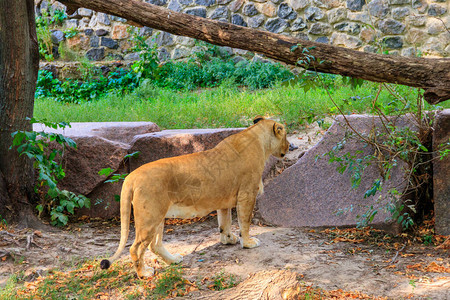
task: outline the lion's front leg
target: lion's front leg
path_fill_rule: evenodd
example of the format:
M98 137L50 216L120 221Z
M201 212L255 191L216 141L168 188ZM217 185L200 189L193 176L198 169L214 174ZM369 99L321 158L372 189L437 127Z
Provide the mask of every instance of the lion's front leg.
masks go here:
M220 235L220 242L223 244L236 244L239 239L236 235L231 232L231 228L232 218L231 209L219 209L221 210L217 210L218 216L218 220Z
M238 194L237 209L238 220L241 234L241 240L240 240L242 248L252 248L260 246L260 241L256 238L250 237L249 232L250 225L253 213L253 211L256 199L256 195L258 191L258 190L253 192L243 191Z
M172 255L164 246L162 242L163 233L164 225L164 221L159 224L159 225L156 233L150 245L151 250L157 255L162 258L165 262L169 264L174 263L178 263L182 261L183 260L183 256L177 253Z

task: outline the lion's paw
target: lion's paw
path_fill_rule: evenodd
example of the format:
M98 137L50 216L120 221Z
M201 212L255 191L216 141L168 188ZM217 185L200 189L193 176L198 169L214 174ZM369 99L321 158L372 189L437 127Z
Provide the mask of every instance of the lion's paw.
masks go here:
M141 278L146 277L152 277L154 274L155 273L154 268L150 267L146 267L146 266L139 272L138 272L137 276Z
M240 241L242 247L245 248L254 248L259 246L260 245L260 241L256 238L249 238L249 239L245 241L242 238Z
M183 256L180 254L177 253L172 255L173 257L170 261L170 263L179 263L183 261Z
M227 234L221 234L220 237L220 242L223 244L235 244L237 243L239 239L235 234L231 233Z

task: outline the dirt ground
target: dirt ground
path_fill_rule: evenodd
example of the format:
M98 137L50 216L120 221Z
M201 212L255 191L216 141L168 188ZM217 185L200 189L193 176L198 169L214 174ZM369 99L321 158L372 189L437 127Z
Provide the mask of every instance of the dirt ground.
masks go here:
M179 225L166 225L164 239L169 252L182 254L184 258L182 265L185 276L190 280L195 280L216 275L222 272L235 275L239 281L244 281L250 274L266 270L289 270L297 273L302 282L328 290L359 291L369 295L386 297L390 299L450 299L450 261L448 249L426 246L421 242L410 243L400 237L393 241L386 247L381 233L379 243L365 239L361 239L344 235L333 235L328 231L306 228L297 229L273 227L255 224L251 228L251 234L261 240L261 246L253 249L241 249L240 245L220 245L216 217L210 216L205 221ZM32 281L50 269L69 269L81 260L110 256L117 248L120 237L120 225L118 221L92 221L74 224L63 230L53 228L37 231L31 229L0 231L0 288L5 285L9 276L23 270L27 281ZM300 148L291 153L286 164L293 163L300 153L315 144L323 133L319 128L310 128L302 133L294 133L289 139ZM155 260L155 256L147 250L146 262L158 270L166 265ZM132 228L127 248L123 253L123 260L129 261L129 248L134 238L134 230ZM185 297L193 299L213 293L209 290L196 292ZM234 216L233 230L237 235L238 229ZM282 171L282 164L277 167Z

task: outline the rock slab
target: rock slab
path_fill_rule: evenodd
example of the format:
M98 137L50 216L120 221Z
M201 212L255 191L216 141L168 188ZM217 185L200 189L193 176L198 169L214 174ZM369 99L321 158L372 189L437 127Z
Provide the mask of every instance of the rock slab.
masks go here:
M433 193L435 217L435 233L442 235L450 235L450 155L448 155L443 159L435 159L433 162ZM448 143L450 140L450 108L437 113L433 126L434 130L433 141L433 150L436 151L441 144Z
M349 131L345 121L339 116L319 143L308 151L298 161L269 183L265 188L264 194L258 198L258 206L261 216L265 221L275 225L290 227L355 226L357 222L357 215L363 215L371 205L381 206L387 201L387 191L394 187L401 192L406 186L403 169L407 164L401 161L393 168L390 181L384 183L383 190L375 195L364 199L364 194L372 185L375 179L380 177L378 167L374 164L368 166L363 174L360 187L352 190L350 179L351 174L346 171L341 175L336 169L337 163L330 164L327 156L323 156L339 143ZM353 115L346 117L352 127L361 132L368 133L374 124L378 129L382 128L378 118L361 115ZM342 149L337 155L342 155L348 152L353 153L357 150L364 151L359 157L374 153L374 151L356 138L348 138ZM394 232L399 232L398 224L386 221L391 215L380 208L373 221L372 225ZM414 130L413 120L406 116L397 120L396 125L401 127L407 126ZM339 216L338 211L350 210ZM380 195L382 200L379 205L377 200Z

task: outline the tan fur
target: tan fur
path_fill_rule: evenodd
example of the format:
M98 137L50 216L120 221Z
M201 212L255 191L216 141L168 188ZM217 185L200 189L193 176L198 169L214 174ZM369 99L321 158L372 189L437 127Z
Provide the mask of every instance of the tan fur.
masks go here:
M143 258L147 246L168 263L180 262L182 258L180 254L171 255L162 244L164 218L189 218L203 216L217 209L221 243L234 244L240 239L231 232L231 208L236 207L241 235L241 245L245 248L257 247L260 243L257 239L249 236L249 228L257 194L262 191L261 177L267 159L272 155L283 158L289 148L284 127L277 122L258 117L254 125L239 133L228 137L211 150L177 157L163 159L143 165L128 175L123 184L121 196L121 237L118 249L110 259L111 263L118 258L125 247L128 237L131 208L133 204L136 233L135 240L129 251L138 277L153 275L153 269L145 269Z

